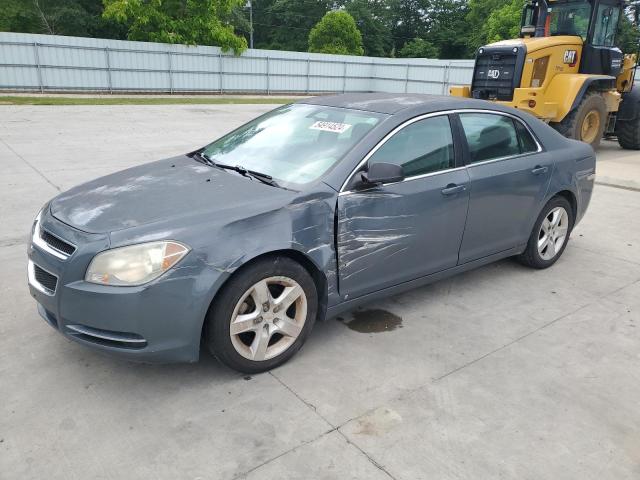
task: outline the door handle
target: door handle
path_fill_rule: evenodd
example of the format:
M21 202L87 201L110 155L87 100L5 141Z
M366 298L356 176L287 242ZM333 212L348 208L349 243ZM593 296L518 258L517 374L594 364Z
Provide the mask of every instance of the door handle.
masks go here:
M445 188L441 190L441 193L446 196L454 195L462 192L466 190L466 189L465 185L448 184Z
M548 167L547 166L543 166L537 165L530 171L535 175L539 175L547 173L548 169Z

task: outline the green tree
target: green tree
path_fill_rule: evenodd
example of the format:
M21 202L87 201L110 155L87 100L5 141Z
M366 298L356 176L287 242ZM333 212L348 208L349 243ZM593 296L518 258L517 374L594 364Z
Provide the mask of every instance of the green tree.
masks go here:
M352 16L345 11L332 11L325 14L315 27L313 27L309 35L309 52L351 55L362 55L364 51L362 41L362 37Z
M103 16L116 21L127 26L127 38L133 40L188 44L217 45L224 51L233 50L237 55L247 48L246 38L236 34L233 27L228 20L234 8L244 3L244 0L104 0L105 6Z
M1 0L0 5L0 30L17 32L51 34L109 38L125 38L126 30L111 20L101 18L103 9L102 0Z
M308 37L311 30L334 5L334 0L253 0L254 42L256 48L296 51L308 51ZM244 16L248 16L248 9L244 9Z
M465 20L468 10L468 5L467 0L434 0L428 8L428 16L426 20L426 32L423 38L433 44L439 50L439 58L450 59L465 58L467 54L466 34L468 27Z
M634 25L626 15L621 18L620 29L617 36L617 44L622 51L627 54L637 53L640 42L640 25Z
M385 0L349 0L344 3L345 10L354 18L356 25L362 36L364 52L365 55L370 56L382 57L390 54L393 45L390 26L388 22L387 3Z
M438 48L436 47L428 41L420 38L416 38L406 43L399 52L398 56L408 58L439 58L439 53Z
M491 14L511 2L513 0L469 0L468 11L465 19L467 26L465 37L465 43L467 47L467 55L474 56L477 49L481 46L489 43L486 26L487 20Z
M510 2L495 10L490 14L484 26L484 35L489 42L493 42L518 37L520 31L521 15L525 0L511 0Z

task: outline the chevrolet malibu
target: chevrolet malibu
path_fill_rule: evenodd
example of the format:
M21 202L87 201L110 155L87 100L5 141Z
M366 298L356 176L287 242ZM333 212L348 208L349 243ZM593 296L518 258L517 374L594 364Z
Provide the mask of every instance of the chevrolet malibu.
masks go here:
M197 361L202 344L226 365L246 373L268 370L292 358L306 340L316 320L336 315L361 303L412 288L513 255L532 268L548 268L562 255L573 227L582 218L592 195L596 160L591 146L567 139L526 113L478 100L418 95L353 94L308 99L270 111L195 152L118 172L63 192L44 206L34 221L28 256L28 284L42 317L64 336L89 347L130 359L150 362Z

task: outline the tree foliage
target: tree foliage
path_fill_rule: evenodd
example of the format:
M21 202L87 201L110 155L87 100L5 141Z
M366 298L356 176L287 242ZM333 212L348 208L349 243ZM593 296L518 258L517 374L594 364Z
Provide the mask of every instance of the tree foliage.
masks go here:
M112 38L125 38L126 30L116 23L101 16L103 9L102 0L0 0L0 31L8 31L93 37Z
M389 17L386 6L386 2L382 1L360 0L349 0L344 5L345 10L354 18L357 27L362 35L364 54L368 56L374 56L381 57L388 56L391 51L392 45L392 40L391 31L389 27Z
M472 58L479 47L488 43L517 36L523 0L252 0L254 41L255 48L297 51L308 51L311 30L331 11L347 12L353 19L361 37L361 45L364 55L393 57L408 56L432 56L436 51L440 59ZM103 0L78 0L0 0L0 31L27 32L210 45L216 45L239 52L246 48L251 30L247 0ZM628 11L622 22L617 44L627 53L636 52L640 30L632 23L633 15ZM325 39L325 45L331 45L330 39Z
M518 37L520 29L521 15L525 0L511 0L510 2L503 5L499 8L491 12L486 22L483 26L485 36L489 42L494 42L506 39Z
M309 35L309 52L350 55L362 55L364 51L361 34L357 27L354 19L350 14L345 11L330 11L313 27Z
M420 38L416 38L405 44L399 52L399 57L414 58L439 58L439 53L438 48L431 43Z
M629 17L625 15L622 17L620 25L620 30L618 34L618 44L622 51L627 54L638 53L640 42L640 27L633 24Z
M236 34L232 25L225 20L229 18L234 8L244 4L244 0L104 0L105 8L103 14L105 18L112 19L128 27L127 38L131 40L150 41L170 43L218 45L225 51L232 50L238 54L247 48L247 43L245 38Z

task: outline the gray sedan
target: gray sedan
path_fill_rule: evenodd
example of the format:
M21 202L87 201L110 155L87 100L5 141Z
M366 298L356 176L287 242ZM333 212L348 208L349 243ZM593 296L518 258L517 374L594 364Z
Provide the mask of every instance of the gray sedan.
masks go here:
M273 110L195 152L118 172L66 191L47 203L35 218L28 255L29 287L42 317L64 336L90 347L133 360L150 362L197 361L202 344L228 366L244 372L264 371L285 362L301 348L317 319L333 316L367 301L396 293L511 256L534 268L548 268L562 255L572 229L584 214L592 194L596 160L591 146L564 138L545 124L524 113L480 100L418 95L356 94L307 99Z

